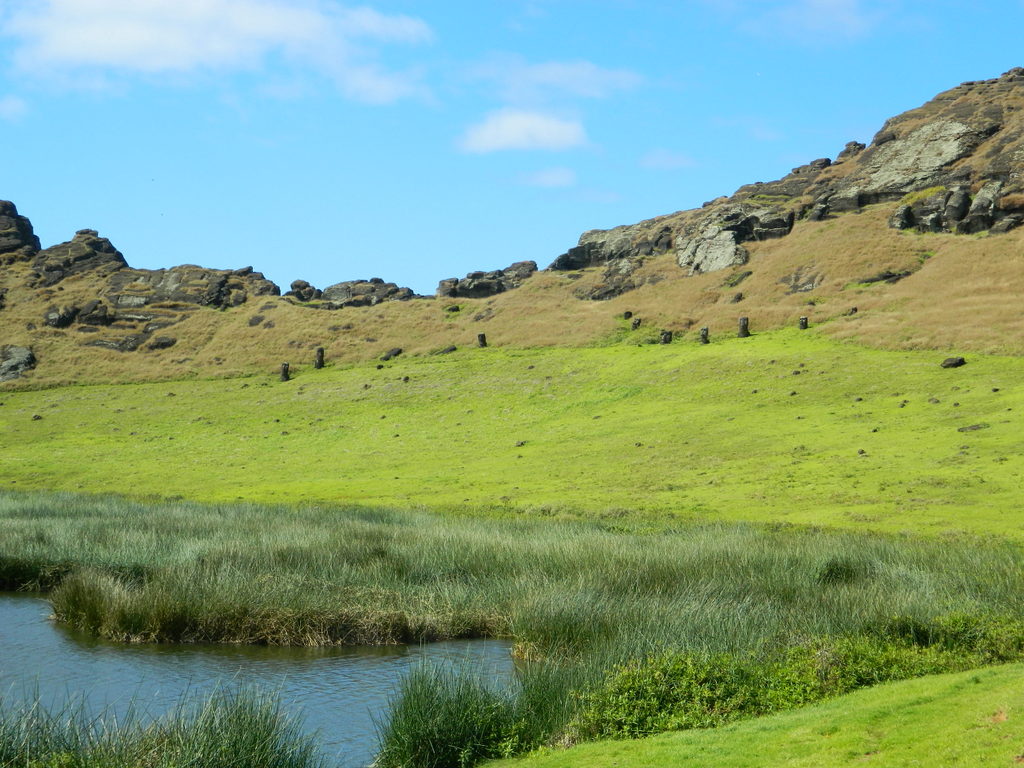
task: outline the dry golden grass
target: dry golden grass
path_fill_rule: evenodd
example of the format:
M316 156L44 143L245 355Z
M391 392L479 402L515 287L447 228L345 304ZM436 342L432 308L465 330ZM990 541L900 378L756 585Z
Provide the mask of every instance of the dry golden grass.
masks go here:
M1011 194L1005 195L998 201L998 205L1001 210L1010 211L1024 209L1024 193L1015 193Z
M410 355L426 355L449 346L474 346L478 333L485 333L491 345L525 347L644 342L658 329L672 329L684 343L695 338L698 327L709 326L713 338L735 333L738 316L748 316L754 331L794 324L801 315L837 338L891 348L933 348L1024 354L1024 315L1018 301L1024 290L1024 229L993 237L899 232L886 227L893 203L819 222L799 222L787 238L748 244L750 263L732 270L687 277L671 253L648 259L636 274L646 285L608 301L580 300L573 292L603 282L600 267L576 273L539 272L519 288L488 299L425 299L330 311L297 305L279 297L255 297L241 307L224 310L158 304L148 310L184 317L179 323L156 333L178 339L171 349L122 352L82 345L97 338L118 338L142 327L104 328L92 333L46 328L41 316L51 304L82 304L97 297L97 285L86 276L76 276L41 292L26 287L29 267L21 263L0 269L0 288L7 287L7 308L0 312L0 343L31 346L40 362L36 371L4 387L47 386L75 383L232 376L275 370L285 360L297 368L312 364L315 347L324 346L329 363L337 365L372 359L397 346ZM864 282L884 271L914 273L897 283ZM621 314L628 310L644 321L641 330L631 334ZM726 285L729 278L748 269L752 274L736 286ZM810 289L793 291L794 276L806 286ZM265 318L256 326L249 325L256 314ZM745 297L738 304L731 301L737 292ZM445 310L458 303L459 313Z

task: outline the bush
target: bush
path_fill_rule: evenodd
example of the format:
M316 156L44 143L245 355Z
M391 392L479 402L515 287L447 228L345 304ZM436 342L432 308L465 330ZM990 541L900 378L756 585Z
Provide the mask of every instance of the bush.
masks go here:
M634 738L664 731L715 727L736 719L787 709L875 684L973 668L988 663L1018 660L1024 657L1024 622L1015 618L953 614L928 621L897 616L859 635L813 640L761 654L732 654L702 655L680 651L666 652L617 666L602 685L582 696L581 710L570 727L572 740L603 738Z
M571 739L578 740L613 737L635 738L670 730L716 727L732 720L790 708L820 698L819 685L809 655L774 661L754 657L723 654L703 657L695 654L675 651L628 663L617 668L602 687L584 696L581 712L571 726Z

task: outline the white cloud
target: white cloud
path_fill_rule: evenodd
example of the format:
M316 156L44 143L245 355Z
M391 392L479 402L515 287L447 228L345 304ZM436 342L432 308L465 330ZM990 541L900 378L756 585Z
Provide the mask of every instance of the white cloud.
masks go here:
M530 186L549 188L564 188L574 186L577 181L576 173L572 169L563 167L554 167L524 174L520 178L521 182Z
M898 0L789 0L777 3L766 3L761 0L703 0L715 9L742 19L739 26L747 32L764 36L780 36L805 42L810 45L825 45L840 40L850 40L863 37L879 25L899 4Z
M28 109L27 103L21 98L16 96L8 95L0 98L0 119L7 121L15 121L20 119L27 113Z
M587 137L583 126L579 121L564 119L540 112L505 108L490 113L479 123L468 128L459 143L464 151L472 153L487 153L502 150L564 150L587 145Z
M529 64L520 56L504 55L494 57L473 69L471 76L497 86L497 93L504 101L518 103L543 101L550 98L568 96L596 99L608 97L618 91L630 90L643 83L643 78L632 70L603 68L587 60L565 61L553 61Z
M861 37L873 27L877 14L868 10L862 0L798 0L780 6L765 15L766 19L782 30L797 34L828 35L841 38L852 38Z
M770 142L777 141L783 138L783 134L764 118L756 116L739 116L727 118L713 118L711 123L721 127L740 130L751 139L761 142Z
M414 89L407 76L382 70L376 63L370 43L419 43L432 39L431 29L422 21L408 16L383 14L368 8L348 8L320 0L15 0L2 33L16 42L14 61L23 72L90 78L100 75L175 75L260 69L272 55L281 55L301 67L332 77L349 96L371 101L390 101Z
M654 170L678 170L695 166L696 162L688 155L670 150L659 148L647 152L640 160L641 167Z

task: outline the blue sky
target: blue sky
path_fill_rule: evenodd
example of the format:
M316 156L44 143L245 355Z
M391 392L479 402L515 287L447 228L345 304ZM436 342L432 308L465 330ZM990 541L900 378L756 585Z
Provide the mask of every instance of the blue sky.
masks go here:
M969 5L945 0L738 0L659 2L628 0L383 1L354 4L325 0L0 0L0 132L3 150L1 198L12 199L33 222L44 246L68 239L77 228L94 228L112 240L134 267L159 268L187 262L226 269L252 265L286 288L297 277L318 285L377 276L432 294L439 280L530 258L545 266L589 228L605 228L694 206L748 182L778 178L795 165L838 153L848 140L868 141L884 120L964 81L994 77L1023 62L1024 0Z

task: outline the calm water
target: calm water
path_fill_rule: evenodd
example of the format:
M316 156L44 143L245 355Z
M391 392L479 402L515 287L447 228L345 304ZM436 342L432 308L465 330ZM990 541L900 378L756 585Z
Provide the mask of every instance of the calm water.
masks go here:
M44 703L58 705L72 697L84 697L90 710L123 713L131 704L156 717L179 702L183 695L203 694L217 688L242 683L278 693L287 712L300 714L307 729L317 731L327 757L341 766L365 766L371 761L377 745L373 719L381 717L403 674L423 660L465 666L505 680L513 670L507 643L496 641L451 642L414 646L307 649L226 646L126 645L103 642L66 630L49 620L49 603L36 597L0 593L0 693L15 699L38 691Z

